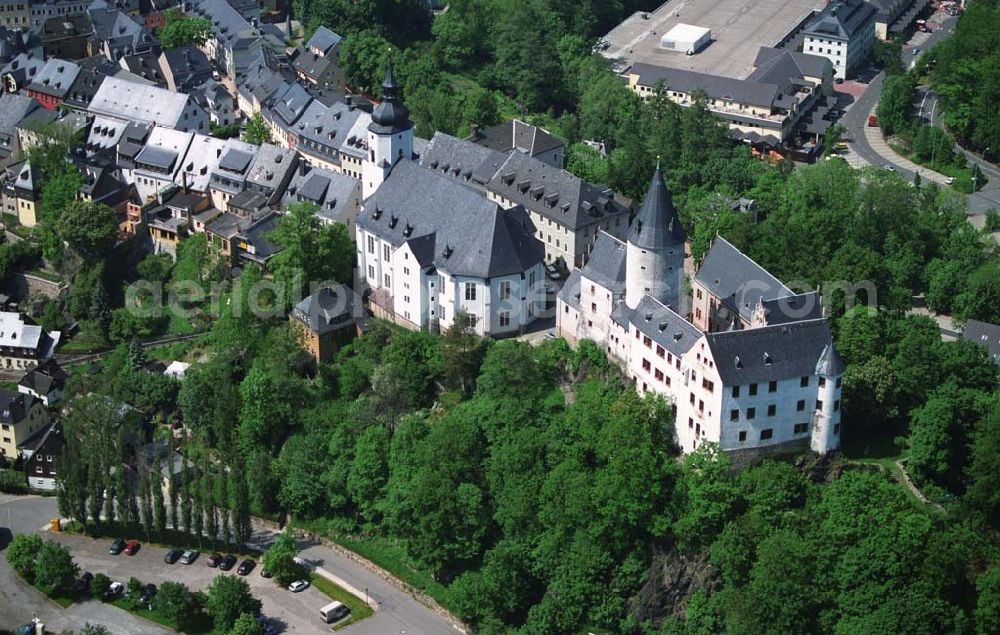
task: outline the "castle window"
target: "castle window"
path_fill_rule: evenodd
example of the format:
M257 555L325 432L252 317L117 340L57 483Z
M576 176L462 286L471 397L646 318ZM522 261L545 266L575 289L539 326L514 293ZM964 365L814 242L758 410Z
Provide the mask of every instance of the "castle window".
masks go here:
M773 435L773 429L765 429L760 431L760 440L762 441L771 439Z
M824 388L826 384L826 380L824 377L820 377L819 380L819 388Z
M794 425L794 433L795 435L806 433L808 429L808 423L799 423Z
M808 387L809 385L809 376L805 376L801 378L800 383L800 387Z
M476 301L476 284L472 282L466 282L465 285L465 301Z
M740 395L740 386L736 385L734 386L733 386L731 390L731 394L733 398L738 398Z
M751 408L747 408L746 415L747 420L751 420L755 419L756 409L752 407Z
M840 401L839 399L834 402L834 412L839 411L840 407Z
M770 381L769 384L768 391L769 393L773 393L777 391L777 381Z
M749 395L752 396L756 396L757 394L757 385L756 383L752 383L749 387Z
M767 413L768 417L774 417L776 414L776 405L771 403L768 407Z
M796 410L799 411L804 411L805 407L805 400L798 400Z
M730 420L733 421L737 421L739 418L739 410L737 409L732 409L730 412Z
M740 431L739 434L738 438L739 442L745 442L747 434L746 431Z

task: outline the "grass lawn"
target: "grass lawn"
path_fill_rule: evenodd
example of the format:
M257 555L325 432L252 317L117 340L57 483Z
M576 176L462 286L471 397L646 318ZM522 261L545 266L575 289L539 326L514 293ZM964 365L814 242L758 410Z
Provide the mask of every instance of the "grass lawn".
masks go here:
M338 601L348 606L351 611L349 618L337 624L336 629L340 629L371 616L373 612L370 606L321 575L311 571L310 576L310 582L318 590L325 594L333 600Z
M417 589L426 593L445 608L454 612L449 589L435 580L430 572L419 568L408 556L403 545L398 541L383 537L372 537L360 539L334 538L335 542L371 561Z
M210 617L204 613L200 613L192 624L181 630L175 621L145 607L133 608L129 599L120 597L111 601L110 604L124 611L179 632L187 633L191 635L225 635L225 632L215 629Z

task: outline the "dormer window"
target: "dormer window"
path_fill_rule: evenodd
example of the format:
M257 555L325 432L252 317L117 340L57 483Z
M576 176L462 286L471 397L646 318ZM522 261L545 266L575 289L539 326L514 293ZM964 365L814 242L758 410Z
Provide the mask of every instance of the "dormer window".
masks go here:
M769 353L765 352L764 351L763 357L765 365L772 365L773 361Z

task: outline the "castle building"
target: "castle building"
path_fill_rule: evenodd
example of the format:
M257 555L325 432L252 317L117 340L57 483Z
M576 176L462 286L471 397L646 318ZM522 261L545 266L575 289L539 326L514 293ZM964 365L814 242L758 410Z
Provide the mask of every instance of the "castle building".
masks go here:
M658 168L625 242L603 231L597 238L587 265L572 273L557 299L557 332L574 345L584 338L595 341L635 384L638 392L661 394L670 401L675 412L676 442L685 453L711 441L726 451L751 455L780 450L810 449L821 454L839 448L841 384L845 366L837 354L816 293L796 294L725 240L717 238L692 279L693 304L684 289L686 235Z

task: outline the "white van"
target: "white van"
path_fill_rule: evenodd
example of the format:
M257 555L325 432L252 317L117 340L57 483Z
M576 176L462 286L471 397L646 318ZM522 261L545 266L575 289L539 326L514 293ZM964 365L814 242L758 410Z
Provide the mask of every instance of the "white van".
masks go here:
M350 609L344 604L340 602L334 601L323 607L320 611L321 617L325 623L329 624L340 620L346 617L350 614Z

